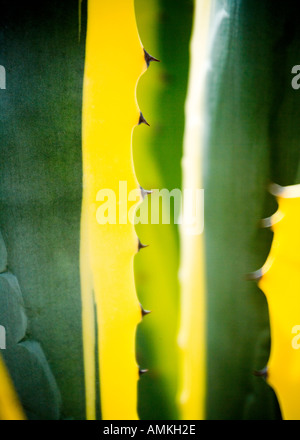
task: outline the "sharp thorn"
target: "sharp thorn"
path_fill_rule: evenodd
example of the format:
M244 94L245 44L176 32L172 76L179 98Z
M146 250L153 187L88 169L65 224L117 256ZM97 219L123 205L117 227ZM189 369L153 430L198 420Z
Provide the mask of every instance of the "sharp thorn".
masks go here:
M251 281L259 281L263 276L263 271L262 269L258 269L258 270L251 273L246 274L245 276L246 280Z
M153 193L153 191L151 190L146 190L140 186L140 189L142 194L142 198L145 199L145 197Z
M143 123L149 126L151 125L146 121L146 120L143 115L141 111L140 114L138 125L142 124Z
M268 368L266 367L260 370L256 370L252 373L256 376L259 377L261 377L266 380L268 376Z
M144 49L144 57L148 68L150 64L150 62L155 61L155 62L159 62L161 61L157 59L152 56Z
M140 369L139 367L139 377L141 377L141 376L149 371L148 369Z
M141 309L142 317L143 317L151 313L151 311L147 310L146 310L141 306L143 305L140 305Z
M273 224L272 217L272 216L265 218L260 221L260 227L263 228L271 228Z
M273 183L272 182L269 186L269 190L270 194L276 197L279 197L284 193L285 189L285 188L277 184Z
M140 240L138 240L138 251L139 251L144 248L148 247L150 245L145 245L140 242Z

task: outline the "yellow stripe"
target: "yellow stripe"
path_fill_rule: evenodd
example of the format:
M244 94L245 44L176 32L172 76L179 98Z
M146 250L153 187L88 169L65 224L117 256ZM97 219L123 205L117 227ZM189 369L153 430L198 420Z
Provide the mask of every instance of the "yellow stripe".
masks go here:
M139 188L133 167L132 154L132 132L139 119L139 110L136 100L136 86L139 78L146 68L143 49L140 42L136 25L133 0L89 0L83 103L83 197L81 238L82 242L82 253L81 257L83 317L87 406L88 418L95 418L93 386L94 382L94 354L90 353L94 341L89 340L93 325L94 318L91 305L91 286L93 289L97 312L102 419L137 419L137 393L138 371L135 355L135 340L136 328L141 318L141 310L136 294L133 267L133 260L138 248L138 241L133 223L119 223L117 208L116 224L99 224L96 215L101 204L98 200L100 190L112 189L118 201L120 180L126 182L127 194L132 190ZM129 203L124 212L126 216L133 203Z

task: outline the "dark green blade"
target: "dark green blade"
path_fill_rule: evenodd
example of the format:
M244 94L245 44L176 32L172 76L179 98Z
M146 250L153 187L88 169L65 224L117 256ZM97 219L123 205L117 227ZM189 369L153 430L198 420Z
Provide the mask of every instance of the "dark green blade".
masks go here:
M18 349L14 356L10 352L9 363L12 376L17 378L19 391L29 413L35 413L34 409L47 403L48 409L44 408L49 417L85 418L82 346L81 313L79 265L79 237L81 202L81 127L82 89L85 47L86 1L82 4L81 27L81 37L79 42L79 23L78 0L29 2L4 1L1 5L0 30L1 49L0 64L6 68L6 90L0 90L0 133L1 138L0 179L0 229L7 247L9 269L17 276L24 299L25 307L29 320L29 336L40 343L54 375L62 395L62 413L58 416L55 399L52 410L49 396L43 400L40 393L47 392L37 365L34 388L41 392L32 393L33 382L29 388L26 377L21 381L17 370L24 361L23 372L31 361L32 375L36 364L25 350ZM34 349L41 361L39 350ZM33 409L27 408L31 401Z

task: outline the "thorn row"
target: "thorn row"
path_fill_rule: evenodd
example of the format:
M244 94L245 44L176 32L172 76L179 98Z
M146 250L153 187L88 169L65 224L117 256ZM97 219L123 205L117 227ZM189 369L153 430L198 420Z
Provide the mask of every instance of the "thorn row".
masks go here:
M159 61L147 53L144 48L144 55L147 66L147 69L149 66L151 61ZM146 120L143 115L141 111L140 113L140 117L139 118L138 125L142 124L142 123L148 126L150 126L150 125ZM152 193L152 191L150 191L144 190L140 185L140 188L143 199L148 195ZM142 317L143 317L147 315L152 312L151 311L145 310L140 304ZM146 245L142 244L140 240L138 238L138 251L139 251L144 248L148 247L148 245ZM143 369L139 368L139 377L148 372L148 369Z
M152 56L144 49L144 56L147 67L147 69L152 61L160 62L161 61L157 59ZM146 121L141 111L140 114L138 125L142 124L143 123L149 126L151 125ZM148 195L152 193L152 191L150 191L144 190L141 186L140 188L143 199ZM145 310L140 304L142 317L143 317L147 315L152 312L151 311ZM142 244L140 240L138 238L138 251L139 251L144 248L148 247L148 245L146 245ZM139 368L139 377L148 372L148 369L143 369Z

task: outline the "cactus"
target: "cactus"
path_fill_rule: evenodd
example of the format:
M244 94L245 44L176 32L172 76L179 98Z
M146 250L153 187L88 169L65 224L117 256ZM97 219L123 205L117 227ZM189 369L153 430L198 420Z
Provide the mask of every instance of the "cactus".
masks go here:
M136 85L140 76L154 59L143 48L140 42L135 21L134 0L119 0L115 2L100 2L96 0L90 0L88 4L88 19L83 101L83 190L81 237L81 257L83 324L85 355L87 418L95 418L95 394L93 390L95 379L94 338L94 321L92 292L95 300L98 331L101 409L103 419L137 419L137 382L142 371L136 363L135 346L136 329L141 320L143 313L136 294L133 267L134 256L143 247L136 234L134 226L134 212L131 205L122 212L124 200L120 201L116 223L109 222L101 224L98 216L99 205L97 201L102 201L99 193L103 188L118 194L120 181L126 182L127 191L124 195L127 202L128 194L136 190L138 201L142 202L142 196L133 167L131 145L132 131L135 126L146 122L136 102Z
M299 311L296 306L300 289L298 268L299 254L299 240L298 225L300 210L300 185L281 187L277 185L271 185L271 191L276 197L278 204L278 209L272 217L264 220L263 225L271 228L274 234L272 245L268 258L262 268L253 274L253 278L258 279L258 286L265 293L268 303L271 333L271 347L269 359L267 366L254 374L263 376L274 390L278 398L283 418L289 420L299 420L300 416L299 407L299 373L300 369L297 339L292 335L299 331ZM284 359L284 368L281 364Z

